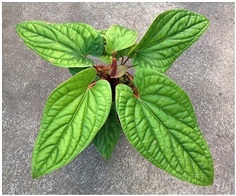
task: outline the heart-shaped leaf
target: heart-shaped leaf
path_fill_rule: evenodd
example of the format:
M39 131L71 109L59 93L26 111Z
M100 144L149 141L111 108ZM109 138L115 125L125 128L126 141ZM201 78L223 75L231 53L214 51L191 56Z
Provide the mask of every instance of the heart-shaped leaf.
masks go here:
M160 72L164 72L168 70L175 60L200 37L209 25L209 20L203 16L199 14L190 11L184 10L171 10L163 13L156 18L153 22L148 30L144 36L135 48L130 52L135 55L132 63L135 65L135 69L148 68L156 70Z
M171 80L166 76L152 70L140 70L135 74L134 81L135 87L133 92L131 88L120 83L116 88L116 102L117 112L123 129L128 140L142 155L156 166L181 179L194 184L205 186L212 184L214 176L213 165L211 155L206 142L199 129L193 108L189 98L185 92Z
M47 101L45 107L40 131L35 144L33 154L32 163L33 177L35 178L51 172L62 167L70 162L89 145L108 117L110 110L112 99L110 84L105 80L100 80L91 84L93 82L96 75L96 69L90 68L79 73L60 85L52 92Z
M82 23L75 23L55 24L47 23L39 21L27 21L29 22L24 22L17 25L17 31L20 36L28 47L35 51L36 53L49 62L54 65L68 68L69 67L87 67L93 65L93 61L85 56L89 55L98 56L102 54L104 46L102 37L94 28L89 25Z
M105 48L107 52L108 53L112 54L113 53L127 48L131 46L136 42L138 34L137 33L135 30L133 30L117 25L113 25L115 26L112 26L106 31L105 36L106 42L106 46Z
M99 56L99 60L100 60L105 63L107 64L111 64L112 63L113 53L108 53L105 49L102 54L102 55ZM117 51L115 56L118 60L121 57L128 56L129 52L138 44L136 43L131 46L127 48ZM98 30L98 31L104 39L104 46L106 46L106 42L105 35L108 29L101 29L103 30ZM131 56L130 56L131 58L133 57Z
M113 102L110 113L105 123L101 129L99 131L93 140L94 144L99 152L105 160L108 160L113 152L117 142L119 139L121 132L122 129L120 123L118 122L116 110L115 105Z

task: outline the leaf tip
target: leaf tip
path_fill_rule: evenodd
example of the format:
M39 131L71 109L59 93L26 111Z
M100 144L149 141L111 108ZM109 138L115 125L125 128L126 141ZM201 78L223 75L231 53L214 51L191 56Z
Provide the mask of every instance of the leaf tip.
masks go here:
M15 28L17 33L18 33L19 36L21 36L21 32L20 31L21 27L21 23L20 23L18 24L17 24Z
M32 179L35 179L39 177L33 173L32 175Z
M31 173L32 177L32 179L35 179L40 177L41 175L38 168L37 169L37 164L35 164L35 161L33 156L33 158L31 168L32 175Z
M33 168L32 169L32 178L35 179L39 177L40 177L39 173Z
M203 186L212 186L214 182L214 178L215 177L211 178L206 182L201 182L203 183L199 185ZM196 184L198 185L200 184Z
M211 175L212 176L210 176L208 181L206 185L206 186L210 186L214 184L214 169L212 166Z
M106 162L107 161L110 159L110 155L102 155L102 156Z

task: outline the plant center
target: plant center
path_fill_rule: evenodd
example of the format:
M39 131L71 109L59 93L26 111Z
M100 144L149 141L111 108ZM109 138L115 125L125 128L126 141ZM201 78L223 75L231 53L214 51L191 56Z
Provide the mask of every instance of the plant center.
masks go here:
M109 73L110 68L111 70L111 66L103 65L96 65L95 68L97 71L97 75L99 78L107 80L110 84L112 91L112 100L115 101L115 91L116 85L121 84L125 84L129 86L133 89L135 89L134 85L133 84L133 77L130 73L126 72L120 77L118 78L112 78L110 74Z

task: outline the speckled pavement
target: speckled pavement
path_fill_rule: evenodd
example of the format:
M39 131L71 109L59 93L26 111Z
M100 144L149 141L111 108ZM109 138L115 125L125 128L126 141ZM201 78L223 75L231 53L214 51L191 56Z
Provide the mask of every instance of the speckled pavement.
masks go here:
M2 194L9 194L108 194L235 194L234 147L234 72L234 25L235 3L178 3L173 3L2 3L3 27L2 89ZM53 89L62 82L70 77L68 70L50 65L26 47L16 33L15 28L17 23L28 20L41 20L51 22L68 22L77 21L87 23L98 29L107 28L114 24L118 24L138 30L140 39L156 16L164 11L177 8L183 8L198 12L209 18L211 23L208 29L200 39L180 57L168 71L167 75L182 87L189 95L195 108L200 128L209 145L213 157L215 172L214 186L200 187L183 182L171 176L165 172L157 168L147 161L129 144L124 135L122 135L110 160L105 162L92 144L84 150L75 160L60 170L36 180L31 179L31 156L34 142L37 135L46 98Z

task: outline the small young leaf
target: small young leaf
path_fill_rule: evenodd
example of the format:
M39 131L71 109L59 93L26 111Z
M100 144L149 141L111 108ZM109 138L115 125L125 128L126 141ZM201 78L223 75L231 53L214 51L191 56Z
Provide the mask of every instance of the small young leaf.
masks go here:
M113 25L115 26L110 27L105 34L106 43L106 47L105 48L107 52L111 54L118 51L125 49L131 46L136 42L138 34L137 33L135 30L127 29L129 28L122 27L118 25Z
M120 83L116 88L116 106L118 115L123 129L128 140L142 155L156 166L181 179L197 185L207 186L213 183L214 176L213 165L211 155L206 142L199 129L193 108L189 98L185 92L171 80L166 76L158 72L151 70L144 70L142 69L135 74L134 83L137 88L134 94L131 88Z
M68 80L60 85L52 92L47 101L45 107L42 121L40 131L35 144L33 152L32 165L33 178L34 178L44 175L62 167L70 162L89 145L108 117L110 110L112 99L110 84L105 80L100 80L95 83L92 83L96 75L96 70L92 68L88 68L72 77Z
M110 76L112 78L118 78L125 74L125 72L131 67L129 67L125 65L121 65L117 66L117 69L115 74Z
M203 16L199 14L190 11L184 10L171 10L163 13L156 18L153 22L148 30L144 36L138 44L131 53L135 55L133 60L133 64L136 65L134 69L148 68L162 72L166 72L176 59L200 37L207 28L209 24L209 20Z
M85 56L89 55L98 56L102 54L104 46L102 37L94 28L89 25L81 23L76 23L54 24L38 21L27 21L29 22L24 22L17 25L17 31L20 36L28 47L35 51L36 53L49 62L54 65L68 68L71 67L87 67L93 65L93 61Z
M119 139L121 132L122 129L120 124L118 121L116 111L115 104L112 104L111 110L109 115L105 123L93 140L94 144L101 155L105 160L108 160L113 152L117 142Z

